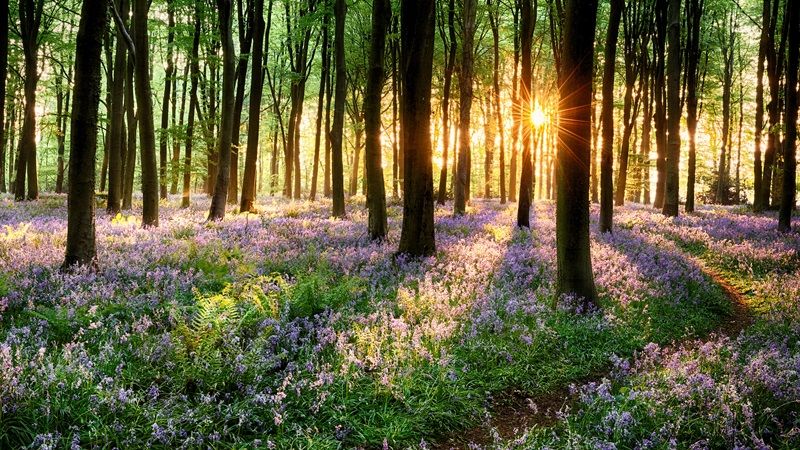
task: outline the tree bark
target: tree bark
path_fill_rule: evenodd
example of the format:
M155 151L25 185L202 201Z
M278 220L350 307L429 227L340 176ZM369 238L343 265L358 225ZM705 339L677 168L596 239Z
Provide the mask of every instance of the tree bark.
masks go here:
M191 187L192 157L195 123L195 114L198 107L198 100L197 95L200 72L199 67L199 51L201 32L201 19L199 7L199 0L195 0L195 18L192 49L190 60L191 84L189 96L189 109L187 121L187 133L185 145L183 177L182 200L181 207L186 208L190 207Z
M469 164L471 149L471 111L473 91L473 50L477 11L477 0L464 0L462 7L463 32L461 46L461 62L459 76L460 104L459 117L459 141L457 158L458 164L456 174L456 180L454 196L454 214L458 216L464 214L467 200L470 169Z
M323 17L322 32L322 48L321 61L320 82L318 95L315 139L311 186L309 198L312 202L316 200L317 189L320 159L320 148L322 144L322 132L324 109L324 102L326 95L326 90L330 67L329 46L329 15L326 10Z
M457 44L455 30L455 0L448 0L448 14L447 19L448 39L447 60L444 70L444 83L442 97L442 130L443 148L442 165L440 171L439 185L438 189L437 204L444 205L447 199L447 172L450 142L450 99L452 79L456 61Z
M601 153L600 182L601 186L600 199L600 232L611 232L613 225L612 183L614 122L613 118L614 84L617 42L620 22L624 5L624 0L611 0L611 8L604 53L604 65L602 95L602 111L601 115L603 143Z
M171 96L172 82L175 75L175 69L173 55L173 47L175 34L174 7L174 0L167 0L168 31L167 36L167 65L165 75L165 87L163 92L159 141L159 178L160 198L167 199L167 176L168 154L169 114L169 104Z
M217 4L219 16L219 31L223 54L222 71L221 122L218 141L219 157L213 195L208 217L208 221L218 221L224 219L230 179L230 169L232 145L232 137L234 125L234 105L235 99L234 95L235 73L235 57L232 33L232 0L217 0Z
M111 114L109 124L110 143L109 154L108 187L107 203L106 208L109 214L116 214L120 212L123 186L123 174L122 170L123 162L122 148L124 139L123 130L125 115L124 99L127 62L127 49L123 35L125 31L118 27L114 61L113 76ZM130 0L119 0L116 8L121 11L121 17L123 21L129 16Z
M697 113L698 106L697 89L699 72L700 50L700 28L704 4L704 0L687 0L686 22L687 26L686 35L686 92L687 114L687 127L689 138L688 173L685 212L693 212L695 208L696 147L696 128L698 120Z
M103 0L83 0L80 23L77 37L75 57L75 79L71 126L67 238L65 257L63 267L68 270L76 266L94 265L96 261L95 230L95 163L96 157L98 112L101 84L101 50L107 22L107 3Z
M401 3L401 65L403 93L401 130L403 134L403 151L405 168L403 222L399 247L399 253L414 257L434 255L435 251L433 184L431 155L432 149L430 124L431 118L431 91L435 20L435 2L431 0L406 0Z
M755 128L754 132L755 138L754 163L754 187L753 210L760 213L765 208L761 201L762 181L762 135L764 127L764 77L765 63L769 49L770 39L771 0L764 0L762 8L762 19L757 66L756 104L755 121Z
M594 44L597 10L597 0L566 0L561 48L559 78L559 122L556 175L557 194L556 211L557 270L556 287L557 296L575 295L585 307L595 304L597 297L592 271L590 252L589 219L589 168L591 129L591 100Z
M798 106L798 70L800 55L800 1L790 1L787 7L788 39L788 57L786 83L786 113L785 117L786 131L784 146L784 162L782 184L782 194L779 212L779 219L778 230L785 232L791 231L791 224L792 212L795 207L796 191L796 150Z
M240 212L253 211L256 194L256 166L258 155L260 124L260 114L263 86L263 47L265 30L264 11L264 0L255 0L253 31L253 47L251 77L251 84L249 104L249 117L247 142L240 208Z
M521 83L520 92L522 132L522 164L520 177L519 196L517 216L517 227L530 227L531 188L532 178L531 143L533 130L532 123L532 92L531 51L534 28L533 7L530 0L522 0L520 37L521 43Z
M391 4L389 0L374 0L372 8L372 26L368 73L364 97L364 110L366 138L365 155L365 164L367 184L368 232L372 240L384 240L388 231L386 207L386 200L384 178L382 166L382 149L380 136L381 130L381 101L384 79L384 63L386 36L392 16Z
M681 111L680 99L681 69L680 24L681 4L680 0L669 0L667 39L668 43L666 67L667 77L667 127L668 135L666 159L666 172L663 214L667 216L677 216L679 211L679 168L681 137L679 132Z
M331 133L332 153L332 196L333 200L332 211L332 216L341 218L345 216L344 187L343 160L342 156L344 119L346 94L346 67L344 43L344 28L347 9L345 0L334 0L334 13L335 23L334 38L335 84L335 94L333 122Z
M9 18L9 2L0 2L0 193L6 193L6 134L8 127L6 120L6 81L8 69Z

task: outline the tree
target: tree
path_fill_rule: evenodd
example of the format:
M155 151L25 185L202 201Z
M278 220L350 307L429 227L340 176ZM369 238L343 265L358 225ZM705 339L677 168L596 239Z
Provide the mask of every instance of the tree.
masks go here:
M9 2L0 2L0 193L6 192L6 181L5 177L6 167L5 163L6 159L6 138L5 134L7 129L6 118L6 81L8 69L9 17Z
M19 152L17 163L14 194L17 201L26 200L34 200L38 198L37 152L36 135L36 92L40 75L38 67L38 53L41 42L42 30L49 28L42 24L44 0L20 0L19 7L19 34L21 38L25 62L24 77L24 91L25 103L22 130L20 137ZM27 175L27 194L25 192Z
M401 3L401 50L402 96L401 132L403 133L403 150L405 170L403 220L399 249L399 253L414 256L429 256L435 254L433 184L431 154L432 150L430 125L431 117L431 91L435 20L435 0L406 0Z
M506 204L505 141L505 134L502 116L500 80L500 51L499 0L493 4L491 0L487 0L489 7L489 17L493 40L493 75L492 79L493 89L493 105L496 124L499 134L499 174L500 204Z
M386 35L392 16L391 4L389 0L374 0L372 8L372 23L371 44L366 86L364 98L364 108L366 139L365 155L366 163L368 223L368 232L372 240L380 240L386 237L388 227L387 222L385 187L381 156L382 148L380 139L381 123L381 97L384 80L384 66Z
M222 95L221 122L218 141L219 157L213 195L208 217L208 221L220 220L224 219L230 178L229 168L231 160L231 152L234 115L234 108L235 58L232 33L232 0L217 0L217 5L219 17L219 31L223 54L222 81Z
M437 203L441 205L445 204L447 197L447 178L448 156L450 145L450 102L452 78L456 62L457 44L455 30L455 0L449 0L447 14L447 45L445 48L447 57L444 69L444 83L442 97L442 128L443 150L442 164L440 173Z
M328 88L330 65L331 60L330 56L329 21L330 15L327 9L327 1L323 6L322 39L321 70L318 96L317 101L317 114L311 187L309 198L312 201L316 200L320 159L320 149L322 138L323 115L326 115L325 101ZM324 194L328 197L330 179L327 165L329 158L327 142L329 141L326 125L325 141L326 149L326 166L324 172Z
M677 216L679 208L679 166L681 138L679 133L681 112L680 97L681 72L680 21L681 0L669 0L667 15L668 19L667 40L668 44L666 65L667 85L667 125L668 139L667 144L664 201L662 213L667 216Z
M109 214L116 214L120 212L123 186L123 174L122 170L123 162L122 145L125 138L123 131L125 116L124 97L127 56L125 23L130 7L130 0L119 0L118 4L113 7L122 12L119 19L121 23L117 28L117 35L111 92L112 101L110 115L109 131L110 137L109 153L107 204L106 208Z
M614 122L613 114L614 80L616 61L616 50L619 27L625 0L611 0L611 8L604 53L604 63L602 97L602 111L601 115L603 144L601 152L600 183L601 187L600 198L600 231L605 232L611 232L613 224L613 186L612 182Z
M696 150L696 130L698 119L698 103L697 92L700 62L700 29L705 0L687 0L686 14L686 67L685 71L686 85L687 127L689 138L688 173L685 212L694 212L695 200ZM756 154L759 159L760 148L757 144Z
M557 188L556 216L557 264L557 295L574 295L582 299L584 305L588 306L595 303L597 299L590 256L589 215L589 175L591 127L591 102L594 44L597 10L597 0L565 0L565 16L560 51L561 66L558 71L559 99L559 121L556 182Z
M83 0L75 54L75 79L71 126L69 174L68 219L66 250L63 267L68 270L75 266L94 265L96 256L94 212L95 208L95 168L97 136L98 111L101 83L101 49L107 21L107 3L103 0Z
M345 0L334 0L334 16L335 20L334 39L335 83L335 96L332 128L331 132L332 180L332 216L337 217L345 217L343 161L342 157L343 133L346 93L346 67L344 43L344 28L347 9Z
M253 44L251 85L250 90L248 133L240 208L240 212L253 211L256 192L256 165L258 154L260 123L260 115L263 86L263 45L265 32L264 9L264 0L255 0L253 32Z
M786 132L784 146L784 164L782 186L782 194L779 212L779 231L790 232L792 211L795 207L796 191L796 150L798 106L798 71L800 55L800 1L789 1L787 6L788 40L788 57L786 83L786 112L785 116L786 126Z
M535 6L532 5L530 0L522 0L521 13L521 77L520 96L522 120L522 165L521 169L517 221L517 227L530 227L530 215L532 179L531 142L533 132L531 111L532 97L531 47L535 24L534 10L539 3L534 1Z
M167 199L168 134L169 128L169 104L171 96L172 82L175 75L175 69L173 53L173 47L175 36L174 5L174 0L167 0L168 33L167 34L167 63L165 77L165 88L163 93L159 142L159 176L160 198Z
M189 63L190 67L191 84L189 98L189 109L187 121L187 131L185 147L184 160L182 200L181 207L186 208L190 207L191 186L192 155L195 125L195 114L198 108L198 100L197 95L200 72L199 67L199 52L201 29L201 18L199 4L199 0L194 0L195 20L191 54Z
M463 0L462 15L463 28L461 62L459 77L460 103L459 126L459 141L457 159L458 163L457 167L454 197L454 215L464 215L467 200L470 169L469 165L471 149L471 111L473 91L473 49L476 26L477 8L477 0Z
M138 123L141 151L143 208L142 224L146 227L159 225L159 199L157 167L155 145L155 135L153 115L153 106L149 59L148 10L149 4L148 0L133 0L134 41L136 50L134 66L136 100L138 108Z

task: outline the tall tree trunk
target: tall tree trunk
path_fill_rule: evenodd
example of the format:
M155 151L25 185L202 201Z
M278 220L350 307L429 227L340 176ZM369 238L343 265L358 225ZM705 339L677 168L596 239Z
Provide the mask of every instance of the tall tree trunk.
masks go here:
M469 164L471 149L471 111L473 91L473 49L477 12L477 0L463 0L462 13L463 31L461 47L461 62L459 76L460 104L459 121L459 142L457 158L458 163L454 196L454 215L464 215L467 200L470 169Z
M512 8L514 24L514 66L512 78L512 114L513 115L511 153L509 171L508 200L511 202L516 202L517 198L516 192L517 188L517 162L519 135L521 123L520 98L519 79L518 75L520 55L520 34L518 25L521 8L521 0L515 0Z
M668 24L667 39L668 43L666 67L667 77L667 125L668 137L666 159L666 172L663 213L667 216L677 216L679 211L679 167L681 139L680 134L680 121L681 111L680 98L681 70L680 23L681 4L680 0L669 0L668 15Z
M149 57L148 10L149 4L148 0L134 0L133 18L134 28L134 39L136 51L135 74L135 87L139 118L138 122L141 152L143 206L142 225L146 227L159 225L159 200L158 177L155 146L155 137Z
M191 77L191 84L189 96L189 109L187 121L183 176L182 200L181 207L186 208L190 207L191 187L192 155L195 125L195 114L198 108L198 99L197 95L200 72L199 65L199 51L201 32L201 18L199 4L199 0L195 0L195 19L192 48L192 52L190 57Z
M693 212L695 205L696 148L696 128L698 120L697 113L698 103L697 90L700 56L700 27L704 4L704 0L687 0L686 22L687 26L686 35L686 92L687 114L687 127L689 138L688 173L685 212Z
M61 73L56 82L57 110L56 124L57 130L57 157L56 180L56 193L64 193L64 176L65 166L64 162L66 133L67 129L67 119L69 116L69 101L70 103L69 82L65 88L62 87L62 78L70 79L71 75Z
M234 95L235 73L235 57L232 33L232 0L217 0L217 4L219 16L219 30L223 54L222 71L222 85L221 122L218 142L219 156L215 186L208 217L208 221L216 221L224 219L230 179L230 173L229 169L231 161L232 138L234 125L234 107L235 99Z
M101 50L108 17L105 13L108 4L103 0L83 0L80 23L77 37L75 57L75 78L73 112L71 126L67 239L65 257L63 268L69 269L77 265L94 265L96 256L95 235L95 170L98 112L101 84Z
M34 200L38 198L38 189L36 135L36 92L39 78L38 63L38 56L43 8L44 0L21 0L19 6L19 29L22 42L25 66L24 71L24 93L25 103L22 129L19 146L19 156L17 160L17 172L15 182L15 197L16 201L27 200ZM27 195L25 190L26 184L27 175Z
M321 64L320 81L317 106L317 112L313 162L311 186L309 198L312 201L316 200L317 189L320 160L320 148L322 144L322 132L324 109L324 102L326 95L327 82L329 77L328 73L330 68L329 47L329 15L326 11L323 17L322 32L322 47Z
M384 176L382 167L381 124L381 101L384 79L384 65L386 35L392 16L391 4L389 0L374 0L372 8L372 21L371 44L366 85L364 96L364 110L366 138L365 157L365 164L367 184L368 232L371 240L380 240L385 238L388 232Z
M180 148L182 143L180 139L173 138L173 151L171 163L171 177L170 194L174 195L177 194L179 177L181 171L180 154ZM186 64L184 68L181 92L179 119L173 121L173 126L177 128L184 128L185 109L186 105L187 83L189 76L189 71L191 64ZM175 118L175 107L173 107L173 118ZM177 102L176 93L173 98Z
M442 129L443 149L442 164L440 173L437 203L441 205L445 204L447 197L447 172L450 143L450 99L452 78L456 60L457 44L455 30L455 0L448 0L448 13L447 20L448 38L447 61L444 70L444 83L442 97Z
M602 111L601 115L603 143L601 154L601 169L600 182L601 186L600 199L600 231L605 232L611 232L613 225L612 182L614 122L613 118L614 94L614 80L616 61L616 50L620 21L625 0L612 0L604 53L604 65L602 95Z
M796 191L796 150L798 106L798 70L800 55L800 1L789 1L787 8L788 38L788 58L786 84L786 113L785 117L786 127L786 133L784 145L784 162L782 184L782 193L779 211L779 222L778 227L780 231L791 232L791 224L792 212L795 207Z
M665 61L667 12L667 0L655 0L655 30L653 42L654 60L654 79L652 92L655 104L654 117L657 156L656 161L657 179L654 200L654 207L658 209L663 208L666 173L667 132L666 127Z
M531 51L534 28L534 20L533 7L530 0L522 0L521 19L521 83L520 92L522 131L522 167L520 178L519 197L517 217L517 226L529 228L530 224L531 191L532 177L531 142L533 130L531 109L532 105L532 94Z
M431 129L431 91L435 20L435 2L431 0L406 0L401 3L401 57L403 96L401 129L404 136L403 143L404 162L405 168L403 221L398 253L413 256L432 256L435 252L433 184L431 154L432 156Z
M783 58L785 47L785 34L782 33L780 43L776 49L775 38L780 9L780 1L776 0L772 3L767 60L767 69L770 97L770 101L768 105L769 125L767 148L764 155L761 197L761 205L765 208L770 207L770 196L772 192L773 172L777 151L780 144L780 98L781 94L780 81L783 70Z
M132 199L137 152L137 145L138 119L136 111L134 88L134 58L129 56L126 70L125 93L124 101L126 112L127 137L125 141L123 173L124 173L123 184L122 210L130 210L132 207ZM123 125L123 134L125 134L126 129Z
M169 104L171 96L172 82L175 75L175 69L173 55L173 47L175 34L174 7L174 0L167 0L168 31L167 36L167 63L165 75L165 86L162 99L161 122L161 126L159 138L159 178L160 198L167 199L167 176L168 154L169 114Z
M566 0L561 49L559 77L559 145L557 151L557 184L556 221L557 262L556 290L558 295L575 295L587 307L597 302L597 294L593 277L590 253L589 218L589 168L591 129L591 99L593 72L594 41L597 11L597 0Z
M240 209L241 212L253 211L256 194L256 166L258 154L260 123L260 114L263 86L263 47L265 31L264 10L264 0L255 0L255 5L253 23L253 47L251 77L251 84L249 104L249 118L247 143Z
M500 45L499 22L499 2L493 4L488 0L490 6L489 13L490 25L492 29L493 45L493 105L490 106L488 115L491 115L492 106L493 106L497 129L499 134L499 174L500 204L506 204L506 190L505 151L505 136L500 96L501 92L500 87Z
M253 27L254 17L253 0L248 0L244 7L242 0L237 0L238 24L238 33L240 49L235 75L236 84L233 114L231 157L229 168L229 184L227 198L228 204L236 204L239 199L238 191L239 179L239 157L241 145L240 135L241 118L243 109L248 65L253 39ZM253 175L253 184L255 181L255 175ZM245 14L243 7L247 9Z
M109 133L110 137L107 202L106 209L108 213L114 215L120 212L123 187L123 158L122 151L124 136L123 131L125 116L125 107L124 102L127 64L127 52L124 34L125 30L118 25L113 72L113 83L111 91L112 102L111 107L111 115L109 123ZM119 0L116 6L117 10L121 11L120 18L122 22L121 26L125 26L125 20L129 16L130 0Z
M332 62L332 46L329 37L328 42L328 49L327 62L328 68L327 72L325 108L325 161L323 189L325 198L331 198L331 183L331 108L333 93L333 75L334 71L331 66Z
M0 2L0 193L6 193L6 149L8 148L6 144L6 133L10 122L6 122L6 81L8 69L9 18L9 2Z
M754 180L753 189L754 187L753 210L756 212L763 212L764 206L761 201L762 181L762 135L764 127L764 83L763 79L765 67L765 63L769 49L770 39L771 0L764 0L762 8L762 19L757 66L756 106L755 121Z
M336 73L335 84L335 97L332 129L331 133L332 153L332 195L333 199L332 216L341 218L345 216L343 162L342 155L344 119L346 94L346 67L344 43L344 28L347 9L345 0L334 0L334 16L335 20L334 41L334 57Z

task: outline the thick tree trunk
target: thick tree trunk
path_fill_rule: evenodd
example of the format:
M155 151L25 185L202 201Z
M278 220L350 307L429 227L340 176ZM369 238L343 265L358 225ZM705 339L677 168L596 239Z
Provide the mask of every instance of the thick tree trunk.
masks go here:
M94 265L96 256L95 235L95 162L96 156L98 112L101 84L101 56L102 40L106 30L107 14L96 12L106 10L107 6L105 0L84 0L82 8L75 53L75 78L73 112L71 126L67 239L65 257L63 268L69 269L77 265Z
M263 47L265 31L264 10L264 0L255 0L253 31L253 47L251 77L251 87L250 91L248 133L240 208L240 212L253 211L256 194L256 165L258 157L260 122L260 114L263 86Z
M773 180L773 171L780 142L780 101L781 94L780 81L783 70L783 61L785 46L785 36L782 32L780 43L776 49L775 38L780 9L780 1L776 0L772 4L772 10L771 14L767 60L767 70L770 96L770 100L768 104L769 122L768 141L766 150L764 155L761 197L760 202L763 208L770 208L770 197L773 192L772 186Z
M367 184L368 230L371 240L380 240L385 238L388 232L384 176L382 166L382 149L380 136L381 130L381 101L384 79L384 64L386 34L389 27L392 15L391 4L389 0L374 0L372 8L372 21L371 44L367 77L364 99L364 109L366 140L365 155L365 164Z
M556 218L557 266L556 289L558 296L573 295L580 299L586 308L597 301L597 293L594 282L590 254L589 215L589 168L591 129L591 100L594 44L597 10L597 0L566 0L561 49L561 69L559 73L559 127L556 182L557 188Z
M522 131L522 168L520 177L519 198L517 216L517 227L530 227L531 188L532 178L531 143L533 130L531 109L532 101L531 47L534 29L534 21L533 8L530 0L522 0L520 37L521 43L521 81L520 91Z
M332 157L332 196L333 200L332 215L340 218L345 216L344 187L343 160L342 150L343 144L343 134L346 94L346 67L344 43L344 28L347 9L345 0L334 0L334 11L335 23L334 38L335 84L335 96L332 131L331 129Z
M620 22L624 5L624 0L612 0L609 22L605 45L602 96L602 111L601 115L603 143L601 152L600 230L604 232L611 232L613 225L612 182L613 160L613 146L614 128L613 111L614 101L613 97L617 42Z
M142 217L142 225L146 227L159 225L159 206L158 171L156 157L151 83L150 79L148 17L149 0L134 0L133 19L135 31L134 41L136 50L135 75L135 87L139 118L138 122L141 152L143 208Z
M224 219L230 179L230 171L233 128L235 99L234 93L235 75L235 57L232 33L232 0L217 0L217 4L219 16L219 30L223 54L222 71L221 121L218 141L219 157L217 168L217 176L208 217L208 221L216 221Z
M454 196L454 215L464 215L467 201L470 170L469 166L471 149L471 111L473 91L473 49L477 12L477 0L464 0L462 7L462 20L464 28L461 45L461 62L459 76L460 104L459 119L459 141L457 159L458 163Z
M435 20L435 2L431 0L406 0L401 3L401 60L403 86L402 123L404 163L405 167L403 222L399 247L399 253L414 257L421 256L432 256L435 252L433 183L431 155L432 150L430 121L431 117L431 91Z
M791 232L791 224L792 212L795 207L796 191L796 150L798 106L798 70L800 55L800 1L790 1L787 8L787 15L786 20L789 25L788 34L788 58L786 84L786 113L785 117L786 125L786 132L784 148L784 162L782 184L782 193L779 211L779 222L778 227L780 231Z

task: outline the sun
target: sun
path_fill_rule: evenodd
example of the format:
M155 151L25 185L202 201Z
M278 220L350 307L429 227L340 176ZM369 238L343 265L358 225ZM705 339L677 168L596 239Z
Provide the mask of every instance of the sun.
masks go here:
M537 101L531 115L531 121L533 125L537 128L541 127L546 124L548 120L547 116L541 106Z

